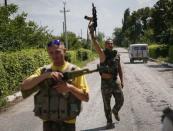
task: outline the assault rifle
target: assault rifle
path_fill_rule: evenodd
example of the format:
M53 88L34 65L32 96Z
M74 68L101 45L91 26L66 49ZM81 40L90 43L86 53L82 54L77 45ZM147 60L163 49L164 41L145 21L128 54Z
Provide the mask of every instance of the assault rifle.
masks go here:
M67 82L75 78L76 77L83 76L81 75L89 74L94 72L98 72L108 70L108 69L107 67L97 66L97 68L93 70L89 70L88 68L74 71L66 72L63 73L62 81L63 79L63 81L67 81ZM47 79L42 82L36 87L32 89L28 90L21 90L23 98L27 98L28 97L33 93L40 89L40 86L42 89L41 84L43 84L45 81L49 86L47 87L52 87L54 85L58 82L60 81L56 81L52 78L48 78L50 79Z
M106 67L98 66L97 65L97 69L91 70L88 69L88 68L80 70L68 72L63 73L64 78L63 76L62 80L67 81L70 79L72 79L79 76L92 73L95 72L103 71L107 69Z
M91 22L92 22L94 30L95 34L96 33L97 23L97 13L96 8L92 2L92 17L86 16L84 17L85 19L90 21Z

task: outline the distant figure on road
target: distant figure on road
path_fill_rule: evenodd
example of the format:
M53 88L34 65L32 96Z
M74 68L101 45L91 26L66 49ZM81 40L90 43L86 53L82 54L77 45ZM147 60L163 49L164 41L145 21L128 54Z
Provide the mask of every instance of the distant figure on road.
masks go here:
M89 26L90 33L92 40L94 46L96 51L99 55L100 61L100 66L107 67L107 70L100 72L101 78L101 88L104 106L105 115L107 119L107 124L106 128L110 128L113 127L112 118L112 112L114 115L116 120L120 122L120 118L118 113L122 106L124 102L124 98L123 94L122 89L124 85L123 80L123 74L120 61L120 57L117 51L115 50L113 50L113 42L111 39L107 39L105 42L105 50L101 49L94 33L94 31L92 23L90 23ZM116 105L114 105L113 109L111 109L110 103L112 95L114 96ZM118 75L119 75L121 83L117 80Z
M40 91L34 96L34 112L36 116L40 117L43 121L43 131L75 131L75 124L77 115L79 115L81 108L81 101L86 101L86 103L89 99L88 90L88 86L86 80L84 76L76 77L70 81L66 82L61 79L63 74L61 73L79 69L77 66L65 61L65 52L66 50L63 44L58 40L54 40L50 42L49 42L47 46L47 50L52 62L50 65L47 65L37 69L35 73L26 79L25 79L21 85L21 90L23 94L24 97L27 97L28 93L38 90ZM55 85L51 85L49 79L50 80L58 81Z

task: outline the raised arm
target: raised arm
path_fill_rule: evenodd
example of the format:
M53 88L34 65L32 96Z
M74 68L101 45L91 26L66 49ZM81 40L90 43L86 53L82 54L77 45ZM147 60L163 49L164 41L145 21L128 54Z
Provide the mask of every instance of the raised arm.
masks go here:
M92 41L94 47L99 56L100 60L100 64L101 63L105 61L105 55L102 48L100 47L99 42L98 42L94 33L93 27L92 24L89 24L88 28L89 26L89 28Z

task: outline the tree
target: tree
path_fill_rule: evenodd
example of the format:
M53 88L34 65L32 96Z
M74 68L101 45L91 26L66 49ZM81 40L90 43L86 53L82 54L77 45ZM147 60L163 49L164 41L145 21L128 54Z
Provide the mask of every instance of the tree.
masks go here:
M152 27L154 32L155 38L156 41L159 42L167 44L170 43L171 31L172 30L170 30L173 25L172 22L173 15L172 11L173 5L173 1L167 0L159 0L154 6L152 14Z
M49 33L49 32L46 27L40 27L35 23L32 21L26 22L27 14L23 12L24 13L19 14L16 16L11 16L16 13L17 13L18 9L18 6L13 4L11 4L6 7L2 6L0 6L0 31L1 29L0 36L0 51L11 51L20 50L26 48L34 48L32 47L39 48L43 48L48 41L54 37Z
M123 27L122 28L122 32L125 32L129 25L129 19L130 13L130 9L129 8L125 10L124 15L124 19L122 21Z
M87 42L82 39L78 37L77 37L75 33L71 32L68 31L67 34L68 38L67 36L68 40L68 44L69 50L73 50L84 47L86 43L84 42ZM58 38L65 43L65 36L66 35L62 34L60 34L62 35Z
M164 44L168 45L168 46L173 44L173 21L172 23L173 17L173 0L158 0L154 6L150 8L151 7L147 7L139 9L130 13L130 9L126 9L124 13L122 31L118 30L115 29L114 33L116 33L116 36L119 41L121 41L121 45L129 45L129 43L142 42L147 43L151 43Z
M123 37L123 35L122 28L115 28L113 34L113 38L114 36L113 40L115 44L119 46L123 46L123 42L122 44L123 40L124 35Z

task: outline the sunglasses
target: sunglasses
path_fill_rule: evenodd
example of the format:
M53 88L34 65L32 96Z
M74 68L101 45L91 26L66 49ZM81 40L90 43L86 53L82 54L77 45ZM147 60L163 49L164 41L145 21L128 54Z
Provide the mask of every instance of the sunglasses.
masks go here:
M58 47L61 43L60 40L54 40L50 42L47 44L47 47L49 47L53 45L58 45Z

